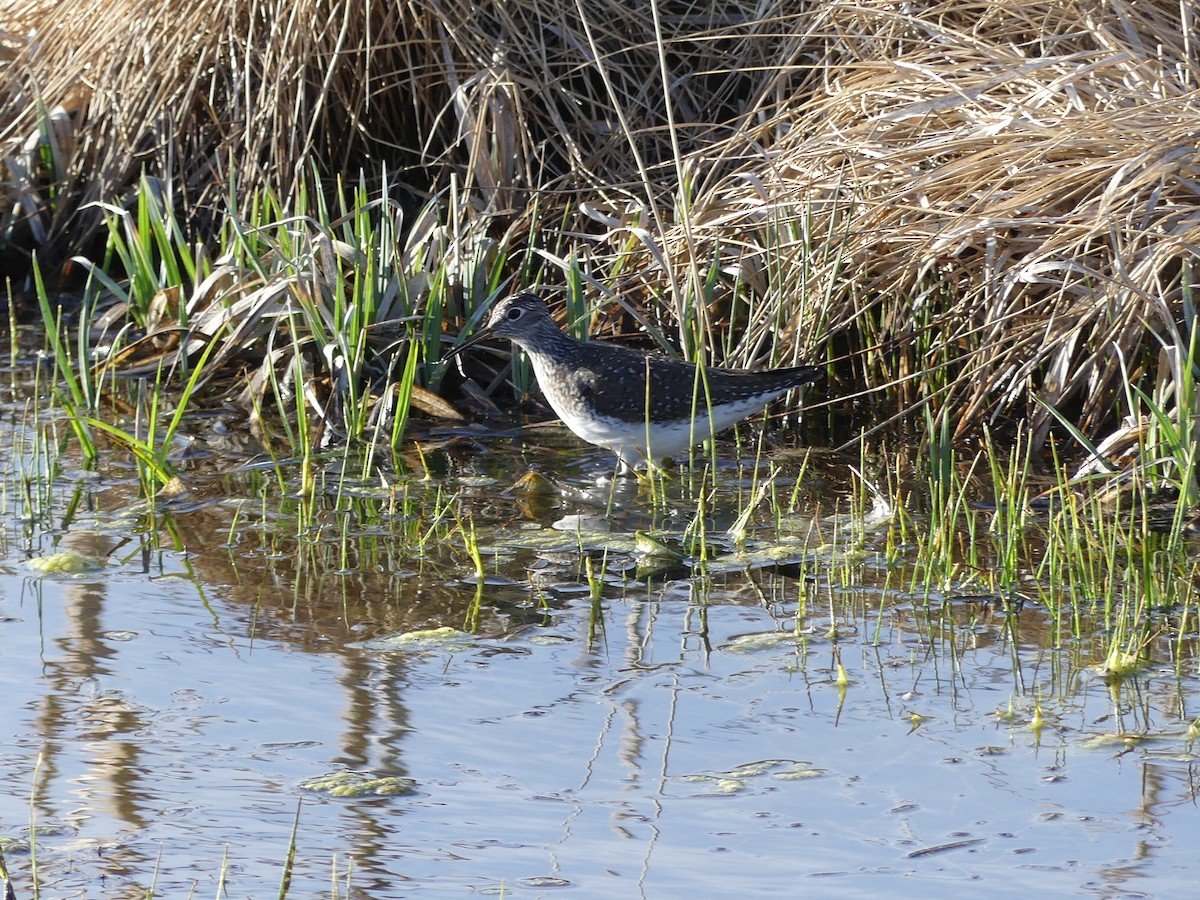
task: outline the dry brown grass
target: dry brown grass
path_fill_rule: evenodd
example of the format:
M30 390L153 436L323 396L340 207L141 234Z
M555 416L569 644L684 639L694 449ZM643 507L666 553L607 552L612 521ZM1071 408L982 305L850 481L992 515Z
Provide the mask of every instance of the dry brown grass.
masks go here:
M1200 248L1200 29L1191 4L1172 0L986 0L900 4L878 0L687 5L583 0L569 4L299 0L176 0L170 2L23 0L0 11L0 246L61 256L87 246L101 221L92 201L127 198L143 168L171 184L173 202L198 224L269 185L289 198L308 170L399 179L416 204L455 183L484 229L543 228L527 240L581 260L585 279L622 298L644 323L680 321L681 341L702 334L714 357L736 363L818 353L846 354L845 385L875 386L901 409L931 398L966 428L1016 413L1050 424L1032 396L1072 408L1090 430L1113 418L1122 366L1152 386L1159 347L1187 345L1183 298Z
M894 14L886 3L832 6L828 25L858 54L853 64L834 68L822 96L780 108L775 118L706 153L699 167L722 172L697 196L690 221L679 225L706 268L717 247L727 255L727 270L777 272L761 289L774 292L801 334L842 335L869 384L940 366L950 368L938 404L949 406L964 428L1013 411L1028 412L1044 435L1049 415L1027 403L1033 391L1053 405L1077 404L1081 422L1091 429L1112 418L1123 358L1132 376L1156 362L1161 344L1187 347L1182 293L1194 281L1200 243L1200 73L1197 22L1181 31L1178 4L1011 3L932 4L918 21ZM907 400L938 381L920 378ZM782 224L793 226L793 241L779 240Z
M586 3L584 19L566 5L494 5L452 0L399 4L385 0L182 0L153 4L124 0L24 0L0 10L0 99L0 159L5 163L5 211L20 203L9 237L33 244L81 247L100 221L90 201L118 199L133 189L143 168L173 185L176 202L193 216L220 209L231 192L244 200L268 184L288 199L311 166L327 177L366 170L377 178L383 163L420 197L443 188L452 169L485 207L518 216L536 191L620 185L639 178L625 135L634 135L644 165L660 165L676 149L661 127L666 120L661 85L654 75L659 53L651 16L610 0ZM683 149L694 149L754 85L762 43L734 40L756 26L741 24L756 7L745 2L713 15L687 7L663 14L664 39L690 74L672 89L672 101L681 111ZM54 164L36 159L40 131ZM48 114L59 122L56 135L43 133Z

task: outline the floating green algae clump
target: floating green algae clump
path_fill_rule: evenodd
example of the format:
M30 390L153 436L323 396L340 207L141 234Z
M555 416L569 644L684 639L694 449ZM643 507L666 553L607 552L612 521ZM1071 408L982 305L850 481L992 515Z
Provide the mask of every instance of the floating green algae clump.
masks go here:
M378 777L358 772L336 772L304 780L298 785L301 789L338 798L345 798L407 796L416 792L416 782L412 779L394 776Z
M50 576L59 575L74 575L97 571L102 568L103 564L99 559L70 551L63 551L44 556L31 559L27 563L37 574Z

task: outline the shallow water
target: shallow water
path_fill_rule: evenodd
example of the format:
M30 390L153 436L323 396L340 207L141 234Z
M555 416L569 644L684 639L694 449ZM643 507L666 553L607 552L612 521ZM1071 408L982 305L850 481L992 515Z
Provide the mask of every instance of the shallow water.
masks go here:
M278 894L293 827L297 852L288 895L384 898L458 893L595 896L1011 896L1031 891L1145 897L1189 892L1200 872L1196 749L1186 730L1197 714L1197 671L1177 673L1167 648L1135 676L1111 689L1091 665L1103 654L1104 636L1055 644L1061 629L1037 603L1009 613L980 599L898 588L897 564L848 540L832 507L846 462L828 458L809 469L784 528L819 545L774 565L738 565L718 495L709 525L719 564L704 578L679 565L639 578L627 553L635 526L682 534L689 515L627 487L596 486L610 461L560 434L538 436L548 447L461 449L432 458L438 479L355 484L352 501L326 493L306 526L262 471L212 459L189 470L190 496L152 511L139 504L132 474L115 460L99 477L77 470L68 451L53 491L26 490L55 454L36 454L23 392L8 396L0 454L6 518L0 545L0 686L7 713L0 748L0 839L20 900L32 896L31 832L43 897L217 896L256 898ZM447 507L476 526L490 575L478 599L463 527L413 552L409 525L455 494ZM42 577L27 561L68 548L101 561L94 570ZM348 773L379 779L381 795L336 796L313 780ZM554 476L553 490L529 495L509 488L530 465ZM396 636L471 622L477 632L399 641ZM598 598L587 583L584 554L609 575ZM751 481L730 467L722 490L746 497ZM801 469L792 459L777 480L786 495Z

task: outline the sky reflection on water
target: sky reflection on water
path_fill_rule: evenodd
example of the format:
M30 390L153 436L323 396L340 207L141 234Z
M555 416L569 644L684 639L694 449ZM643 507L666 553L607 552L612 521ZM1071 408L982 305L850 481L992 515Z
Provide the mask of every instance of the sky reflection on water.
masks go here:
M0 752L0 835L19 898L30 897L28 831L36 823L41 890L48 896L127 896L154 886L157 896L214 896L223 871L229 897L275 896L298 809L297 856L290 897L332 896L331 870L343 896L389 898L421 892L552 894L569 884L574 896L916 896L1010 896L1027 892L1167 895L1187 891L1200 873L1195 751L1181 725L1195 716L1195 677L1178 680L1169 665L1154 664L1115 693L1063 650L1048 649L1046 613L1029 607L1014 619L962 603L927 609L868 584L844 588L767 571L717 578L701 591L685 580L606 588L599 632L587 591L549 590L541 603L519 582L540 553L511 551L513 585L487 590L479 637L448 645L433 641L387 652L369 649L373 639L416 627L461 626L473 590L458 581L467 571L444 560L407 571L383 557L336 576L251 540L226 548L233 508L221 499L169 517L189 549L136 552L146 533L129 495L110 484L80 488L93 497L67 528L20 523L25 512L10 490L0 587L1 688L8 714ZM307 779L345 770L413 780L412 795L336 798L304 789ZM68 546L106 561L102 568L73 577L35 577L23 558ZM1155 739L1133 747L1103 734L1147 730ZM799 637L791 634L800 597L810 604ZM1048 718L1040 732L1029 725L1038 698ZM851 683L836 684L838 660Z

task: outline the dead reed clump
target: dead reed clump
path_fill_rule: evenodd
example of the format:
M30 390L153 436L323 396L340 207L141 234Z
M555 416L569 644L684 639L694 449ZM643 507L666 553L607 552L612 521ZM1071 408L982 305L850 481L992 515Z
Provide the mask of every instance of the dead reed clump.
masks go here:
M1187 355L1200 240L1200 62L1196 21L1180 21L1177 3L985 2L935 4L913 15L899 15L892 4L833 4L828 24L846 64L831 67L823 96L781 102L772 118L695 157L693 167L717 174L698 192L687 218L665 234L641 276L658 292L669 281L653 261L668 259L676 285L718 267L727 283L712 295L738 290L786 312L763 326L782 329L810 351L831 341L851 354L856 380L881 387L902 407L929 401L950 412L961 432L1014 415L1032 418L1039 442L1051 425L1050 413L1033 399L1071 410L1086 431L1120 421L1128 379L1153 390L1160 348L1175 347ZM741 347L759 347L763 336L748 332Z
M602 190L622 192L652 180L654 192L669 192L669 160L680 150L695 150L742 112L766 65L774 64L775 22L747 0L704 8L664 6L657 17L641 5L595 0L575 5L479 4L462 0L427 0L403 5L381 0L179 0L154 4L123 0L23 0L0 11L0 244L61 255L87 247L103 222L94 202L125 202L144 174L168 184L177 210L204 230L269 186L287 203L314 172L330 185L337 175L386 177L410 191L416 207L455 181L484 209L519 218L531 203L560 207ZM670 68L669 105L660 66L665 58Z

